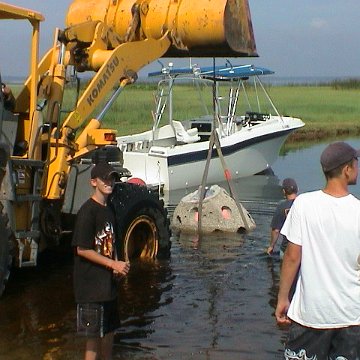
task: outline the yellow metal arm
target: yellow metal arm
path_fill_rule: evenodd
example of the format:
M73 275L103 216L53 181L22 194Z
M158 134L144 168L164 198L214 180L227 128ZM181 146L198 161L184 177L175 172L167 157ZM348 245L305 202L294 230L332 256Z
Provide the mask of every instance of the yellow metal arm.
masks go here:
M48 178L45 196L49 199L59 199L63 194L66 181L66 176L69 170L68 156L75 156L78 149L75 140L75 132L84 122L88 120L88 117L104 98L105 95L117 84L122 81L129 82L133 81L128 75L137 73L141 68L160 57L166 52L170 45L170 41L166 35L159 40L151 39L122 44L113 50L98 50L98 53L94 52L94 56L98 58L106 59L79 100L75 111L71 112L65 120L61 128L60 135L57 129L53 129L50 146L50 160L48 170ZM83 134L76 134L81 137Z
M159 40L148 39L141 41L121 44L114 50L99 50L94 53L94 57L107 58L100 69L94 77L79 101L76 110L69 114L63 125L65 127L69 127L73 129L79 127L99 104L103 100L105 95L109 93L114 86L124 79L130 78L131 74L136 73L143 67L160 57L165 53L170 45L170 40L165 36Z

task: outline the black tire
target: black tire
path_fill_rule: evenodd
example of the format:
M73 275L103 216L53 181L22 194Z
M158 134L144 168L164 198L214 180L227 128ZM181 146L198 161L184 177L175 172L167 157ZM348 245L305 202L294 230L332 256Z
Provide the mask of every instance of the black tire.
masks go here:
M0 297L3 293L5 288L6 283L8 280L10 275L10 271L12 263L12 252L13 238L13 234L8 224L8 217L3 211L3 206L0 202L0 235L1 233L0 240Z
M59 245L60 238L62 231L62 216L60 208L60 203L55 201L42 201L40 205L40 217L39 215L40 223L41 237L44 247L55 247Z
M129 260L136 258L169 258L171 245L169 221L163 201L159 199L157 194L143 186L127 183L120 183L115 185L110 201L110 203L115 213L116 219L116 238L120 240L119 252L124 260Z

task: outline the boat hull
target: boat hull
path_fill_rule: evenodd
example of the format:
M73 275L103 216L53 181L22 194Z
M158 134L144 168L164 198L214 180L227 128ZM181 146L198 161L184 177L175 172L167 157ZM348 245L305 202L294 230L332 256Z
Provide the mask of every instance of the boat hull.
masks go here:
M159 185L166 191L197 186L201 183L205 168L209 145L209 141L186 144L169 147L151 146L148 151L124 151L124 167L128 168L134 177L138 177L144 180L149 185ZM262 126L245 129L220 139L222 153L225 159L226 167L230 172L232 178L238 178L253 175L263 171L271 167L278 157L281 147L288 136L298 128L305 124L299 119L289 118L281 126L279 121L274 121L273 124L267 123ZM224 170L215 147L212 153L206 184L213 184L225 180Z

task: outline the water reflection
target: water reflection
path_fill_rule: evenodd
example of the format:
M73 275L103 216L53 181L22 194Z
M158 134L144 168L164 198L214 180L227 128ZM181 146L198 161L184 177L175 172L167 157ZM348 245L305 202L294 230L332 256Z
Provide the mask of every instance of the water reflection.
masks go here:
M151 326L156 320L155 311L161 307L167 305L172 302L172 297L167 294L172 288L174 277L171 272L171 268L168 261L164 260L158 261L133 261L131 265L131 270L126 278L119 283L119 298L120 316L123 324L122 331L120 331L117 337L123 339L130 339L145 338L154 331Z
M294 177L298 182L300 192L310 191L322 188L325 183L325 179L321 170L320 163L320 156L322 152L329 143L331 143L326 141L319 144L314 144L305 149L298 149L291 152L286 155L279 158L273 166L274 173L281 179L288 177ZM360 138L349 138L351 139L339 140L340 141L345 141L355 148L360 149ZM359 197L360 195L360 178L357 185L350 187L350 191L355 195Z
M40 260L39 267L13 271L8 286L0 304L0 359L7 359L45 359L62 358L64 352L66 353L74 333L74 302L72 293L71 262L70 258L55 256L48 252L44 258Z
M130 327L125 325L117 342L117 359L232 359L237 358L253 360L256 353L273 358L281 353L282 334L274 325L273 313L277 287L279 260L278 255L270 260L263 252L268 240L263 234L268 234L269 221L268 216L270 209L274 207L278 199L272 198L266 205L260 206L254 201L248 203L249 210L257 219L257 228L252 234L226 234L218 233L200 238L196 235L182 234L172 239L173 246L171 259L168 264L162 263L162 269L148 282L141 280L141 285L127 284L131 287L138 287L138 293L143 293L141 302L149 298L147 289L153 287L153 279L163 279L155 282L155 295L151 299L157 299L155 306L141 305L150 311L143 315L142 308L138 314L132 313ZM132 307L124 306L124 315ZM127 299L131 302L134 297L132 289L132 295ZM135 333L136 340L132 337Z

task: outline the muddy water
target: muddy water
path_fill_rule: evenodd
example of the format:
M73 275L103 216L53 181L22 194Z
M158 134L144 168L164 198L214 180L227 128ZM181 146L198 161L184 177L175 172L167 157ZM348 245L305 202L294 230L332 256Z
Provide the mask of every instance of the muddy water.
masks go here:
M249 234L219 235L209 236L199 239L195 236L181 236L172 238L172 251L170 260L145 263L133 263L129 277L119 285L120 305L122 327L116 335L114 349L114 359L213 359L239 359L243 360L282 359L282 350L286 332L277 328L273 317L279 278L279 259L276 253L272 258L263 254L268 241L271 216L276 204L281 198L279 181L288 175L296 178L302 191L320 187L324 181L318 167L318 157L325 145L318 145L310 148L288 153L279 159L274 168L275 175L253 177L235 182L239 197L256 222L257 228ZM46 254L36 269L23 269L12 273L6 292L0 302L0 359L81 359L84 342L75 335L75 311L72 292L72 256L68 251L55 254ZM167 198L170 213L184 193L178 191ZM359 185L352 190L359 194Z

